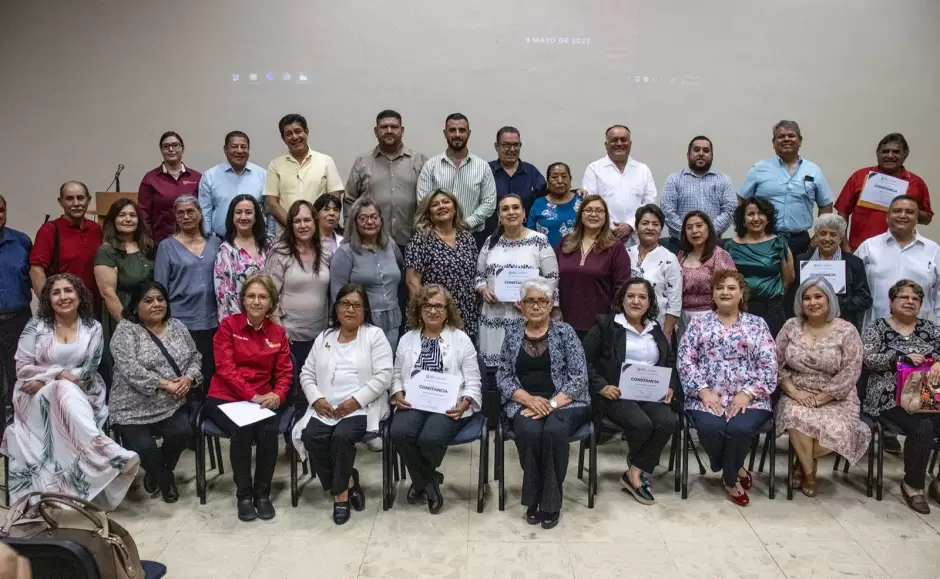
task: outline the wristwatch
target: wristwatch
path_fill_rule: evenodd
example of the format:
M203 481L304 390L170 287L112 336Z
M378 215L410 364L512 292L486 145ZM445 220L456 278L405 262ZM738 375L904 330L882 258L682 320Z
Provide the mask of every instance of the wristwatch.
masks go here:
M557 410L558 408L558 403L555 399L551 399L549 403L551 408L554 410Z

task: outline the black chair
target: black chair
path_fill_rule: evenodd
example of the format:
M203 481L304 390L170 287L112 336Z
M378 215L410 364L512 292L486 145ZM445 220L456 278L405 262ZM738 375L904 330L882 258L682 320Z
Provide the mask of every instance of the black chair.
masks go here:
M873 495L873 486L875 490L875 499L881 502L883 493L883 460L884 456L882 443L883 439L884 428L880 421L862 412L859 419L871 430L871 438L868 449L868 466L866 480L866 496L870 499ZM792 444L790 444L788 471L788 500L792 499L793 492L792 485L792 475L794 459L794 453ZM837 472L843 457L836 454L833 466L833 473ZM845 460L843 473L848 473L850 466L849 460ZM876 473L876 462L877 464L877 476Z
M10 538L2 540L20 555L29 560L33 579L97 579L101 577L99 568L90 551L83 546L73 541L46 539L17 539ZM166 576L167 569L164 565L151 561L141 561L145 579L160 579Z
M593 509L597 490L597 443L595 426L593 420L589 420L569 438L569 443L580 442L578 473L578 478L583 481L583 459L585 448L589 451L588 480L588 507ZM494 470L494 477L498 482L498 506L500 511L505 511L505 467L504 462L505 450L504 445L507 440L515 440L515 436L509 424L505 419L500 419L497 428L495 446L496 452Z
M476 412L461 429L448 447L458 446L480 441L480 456L478 474L477 497L477 512L482 514L485 499L489 489L488 479L489 469L489 421L483 412ZM393 507L396 496L398 478L397 471L392 483L392 467L398 467L398 461L390 433L390 428L388 428L389 433L383 444L383 489L387 489L386 499L383 503L383 510L387 511ZM407 480L407 470L403 458L400 463L401 475L401 480Z

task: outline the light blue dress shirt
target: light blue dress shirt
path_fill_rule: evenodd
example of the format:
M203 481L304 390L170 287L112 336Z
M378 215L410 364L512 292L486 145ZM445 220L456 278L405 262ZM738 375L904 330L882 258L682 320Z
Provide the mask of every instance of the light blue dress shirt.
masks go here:
M225 236L225 221L231 200L239 194L252 194L264 208L262 196L266 177L266 169L249 162L241 174L236 174L229 162L223 162L204 172L198 188L198 197L205 221L206 234L214 233L220 236ZM269 234L273 234L272 225L272 220L268 219L267 228Z
M739 193L740 198L762 197L771 202L776 212L776 226L779 232L795 233L808 230L812 227L814 220L813 205L824 206L834 203L834 195L819 166L800 157L796 171L791 176L785 163L778 157L760 160L749 171Z

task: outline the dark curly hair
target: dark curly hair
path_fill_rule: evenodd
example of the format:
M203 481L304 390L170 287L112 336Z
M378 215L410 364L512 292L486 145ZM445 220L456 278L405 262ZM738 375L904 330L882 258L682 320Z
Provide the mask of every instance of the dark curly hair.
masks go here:
M82 281L75 275L68 273L61 273L48 277L39 295L37 317L50 327L54 324L55 314L51 302L51 290L55 282L64 280L71 284L78 296L79 301L78 308L78 317L86 327L92 327L95 323L93 297Z
M623 303L630 286L637 285L642 285L645 287L648 297L649 306L642 318L645 321L649 321L656 322L659 315L659 308L655 291L651 283L643 277L632 277L621 285L618 289L615 295L615 301L613 305L613 310L618 313L625 313L623 307Z
M758 197L751 197L739 205L735 210L733 217L735 232L739 238L744 238L748 230L745 217L748 207L752 206L756 206L759 211L767 217L767 223L764 230L766 234L776 234L775 217L776 212L773 205L768 200Z
M452 295L447 289L440 285L430 284L421 287L409 301L407 309L407 327L412 330L423 330L424 323L421 315L423 306L433 297L437 295L444 297L446 306L444 326L456 329L463 329L462 318Z

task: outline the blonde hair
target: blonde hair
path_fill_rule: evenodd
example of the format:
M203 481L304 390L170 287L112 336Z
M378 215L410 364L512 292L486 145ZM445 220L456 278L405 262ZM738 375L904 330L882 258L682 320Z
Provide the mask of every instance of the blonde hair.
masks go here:
M435 284L430 284L421 287L409 302L407 314L407 321L409 329L416 330L423 329L423 320L421 316L421 309L428 302L430 298L439 295L444 297L446 305L445 310L446 316L443 326L458 329L463 329L462 318L458 309L455 301L450 292L442 286Z
M600 195L592 194L584 197L577 211L575 227L573 231L564 237L561 248L564 253L568 254L580 249L585 231L585 227L583 223L583 217L584 209L591 203L598 202L603 206L605 213L604 218L604 222L592 248L593 252L599 253L604 251L615 243L619 242L613 234L610 227L610 215L606 201Z
M244 304L246 293L249 287L256 284L260 284L265 288L269 295L270 299L270 306L267 316L278 310L279 304L279 299L274 282L271 277L265 274L259 273L248 278L243 284L239 293L240 305L243 313L245 309Z
M429 237L434 230L434 224L431 218L430 213L431 204L438 195L444 195L450 200L454 207L453 225L457 230L461 230L465 229L463 222L463 213L460 205L455 195L452 193L443 189L438 189L426 197L419 203L416 211L413 225L415 234Z

